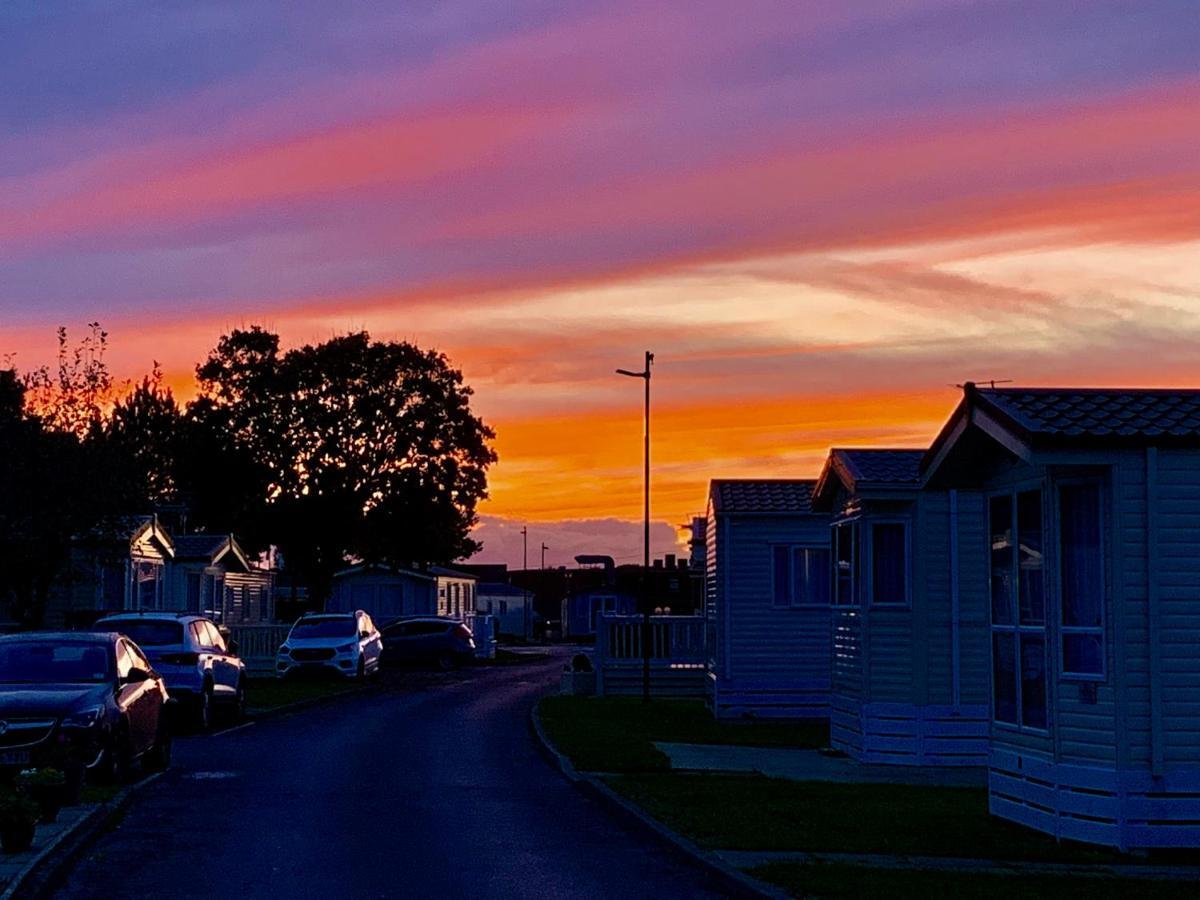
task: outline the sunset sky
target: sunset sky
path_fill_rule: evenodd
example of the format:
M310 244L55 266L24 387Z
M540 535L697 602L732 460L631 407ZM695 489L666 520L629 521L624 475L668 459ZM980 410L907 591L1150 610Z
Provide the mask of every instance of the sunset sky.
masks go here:
M612 374L655 351L655 551L674 550L675 526L702 509L711 477L814 477L830 444L926 445L958 399L953 382L999 378L1026 384L1200 384L1200 11L1197 0L862 0L846 2L476 0L470 3L62 3L9 0L0 12L0 351L24 369L52 358L55 326L101 321L111 334L110 364L119 376L139 376L159 359L180 396L192 393L192 367L228 328L262 322L293 345L356 328L445 350L476 390L476 408L499 433L479 559L520 564L520 525L530 525L530 560L566 564L577 551L640 558L641 384Z

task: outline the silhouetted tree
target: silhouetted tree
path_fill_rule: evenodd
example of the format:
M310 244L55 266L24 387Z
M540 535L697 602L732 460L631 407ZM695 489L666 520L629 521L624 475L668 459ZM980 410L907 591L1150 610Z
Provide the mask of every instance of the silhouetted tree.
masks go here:
M400 563L448 562L479 549L469 536L480 500L486 497L486 471L496 458L490 444L494 432L470 411L471 390L443 355L402 342L372 342L366 332L349 334L280 354L278 337L257 327L227 334L197 370L202 392L188 415L214 442L227 441L223 458L248 465L240 484L255 484L263 515L253 526L270 532L290 566L304 573L315 596L325 596L333 572L351 558Z
M25 403L30 412L40 418L49 430L75 435L80 441L102 427L106 410L115 398L115 385L104 358L107 347L108 334L94 321L88 325L89 332L74 348L69 347L67 329L61 325L57 330L58 347L57 364L53 373L49 366L42 366L24 375Z
M162 372L156 360L152 372L125 396L117 400L104 426L102 439L108 446L109 455L123 470L119 476L127 481L129 493L140 498L143 506L152 508L163 504L176 503L180 498L180 459L185 449L185 422L183 414L170 389L163 384Z
M97 536L116 531L126 516L144 510L146 498L125 448L110 440L105 421L116 390L104 360L108 335L94 322L88 334L73 348L68 345L66 329L59 328L58 363L54 373L46 366L21 375L12 367L0 371L0 503L0 594L7 598L10 614L29 625L40 623L49 591L56 580L69 580L72 540L82 535Z

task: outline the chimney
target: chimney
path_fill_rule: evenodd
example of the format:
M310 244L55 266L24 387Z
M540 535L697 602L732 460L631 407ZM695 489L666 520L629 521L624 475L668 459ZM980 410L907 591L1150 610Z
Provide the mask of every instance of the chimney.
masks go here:
M665 557L665 568L672 569L676 568L676 555L673 553L668 553Z

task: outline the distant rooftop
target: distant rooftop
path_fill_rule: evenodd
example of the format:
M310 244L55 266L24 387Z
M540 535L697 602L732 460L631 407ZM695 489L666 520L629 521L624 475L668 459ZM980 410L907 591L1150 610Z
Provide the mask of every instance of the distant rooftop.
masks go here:
M718 479L711 482L710 493L714 510L718 514L745 513L784 513L807 514L812 512L812 496L816 481L809 479Z
M175 554L177 558L200 558L211 557L217 553L229 539L229 534L211 534L198 533L174 536Z
M831 457L843 466L852 481L852 486L862 483L903 485L920 483L920 463L926 451L917 449L835 448L831 452Z

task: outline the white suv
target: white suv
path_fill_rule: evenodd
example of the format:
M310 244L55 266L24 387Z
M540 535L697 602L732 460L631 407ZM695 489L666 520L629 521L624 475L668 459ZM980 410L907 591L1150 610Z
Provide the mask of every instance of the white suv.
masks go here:
M303 672L335 672L345 677L361 680L378 672L382 644L380 635L369 615L362 610L342 613L308 613L297 620L277 654L276 673L281 677Z

